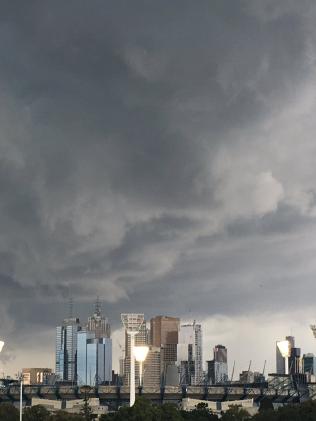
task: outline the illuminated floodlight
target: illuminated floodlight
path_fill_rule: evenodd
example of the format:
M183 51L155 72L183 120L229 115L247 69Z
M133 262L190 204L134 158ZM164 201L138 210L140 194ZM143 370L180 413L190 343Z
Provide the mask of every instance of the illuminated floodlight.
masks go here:
M135 340L135 336L140 330L144 322L144 314L128 313L122 313L121 316L121 320L126 332L130 337L130 406L133 406L135 402L135 360L134 356Z
M288 361L290 356L291 350L291 345L289 341L287 340L283 340L285 341L279 341L277 342L277 346L282 356L285 360L285 373L287 376L289 369L288 365L289 365Z
M149 351L149 347L147 346L138 346L134 347L134 355L137 362L139 362L139 385L142 386L143 386L143 363L145 360L147 356Z
M149 347L147 346L137 346L135 347L134 348L134 355L137 362L144 362L147 356L149 351Z
M3 342L5 341L0 341L0 352L1 352L5 343Z

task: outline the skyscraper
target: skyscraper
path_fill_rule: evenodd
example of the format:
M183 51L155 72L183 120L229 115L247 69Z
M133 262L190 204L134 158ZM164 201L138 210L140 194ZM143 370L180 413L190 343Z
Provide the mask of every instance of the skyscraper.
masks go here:
M110 338L110 325L107 319L101 313L100 303L97 298L93 315L88 318L88 322L85 329L78 333L77 370L77 379L79 384L83 384L93 386L112 381L112 341Z
M316 375L316 358L313 353L307 353L309 354L304 354L302 360L303 369L303 373L308 373L314 375Z
M97 386L98 384L102 384L106 382L110 382L112 378L112 341L110 338L102 337L96 337L95 332L83 331L78 332L78 343L77 366L77 376L78 384L82 384L92 386Z
M276 373L279 374L285 374L286 370L285 369L285 359L282 355L279 349L277 343L276 345ZM290 346L290 350L295 347L295 338L292 336L286 336L285 340L288 341ZM289 362L289 367L287 368L290 368L290 359Z
M131 360L130 356L131 354L130 350L131 345L130 336L125 331L125 350L124 373L124 377L123 381L124 385L129 386L129 377ZM146 325L146 321L144 321L140 328L140 332L135 335L135 346L148 345L149 341L149 333L148 329ZM139 384L139 363L135 361L135 385L138 386Z
M292 374L298 374L302 372L301 363L301 349L296 347L292 347L291 349L291 353L289 359L289 373Z
M110 323L109 325L108 319L101 315L101 306L98 298L95 304L95 310L93 315L88 318L88 321L87 325L86 330L90 332L94 332L96 338L110 338L111 334Z
M193 324L180 325L179 334L179 342L177 346L177 362L179 366L180 374L180 383L184 385L199 385L203 383L202 346L202 329L200 324L197 324L196 324L195 320Z
M150 320L150 342L152 346L161 348L161 369L163 378L165 378L167 369L169 365L175 364L177 360L177 349L180 319L178 318L166 316L156 316Z
M144 370L143 387L160 387L161 383L161 348L152 346L150 346L148 354L144 362Z
M228 378L227 354L227 348L222 345L216 345L213 351L214 355L213 360L207 362L208 366L208 380L210 384L214 384L223 383L227 382Z
M62 325L56 327L56 362L55 369L56 375L60 381L67 381L76 382L77 364L77 334L81 329L79 318L69 317L70 318L65 318Z

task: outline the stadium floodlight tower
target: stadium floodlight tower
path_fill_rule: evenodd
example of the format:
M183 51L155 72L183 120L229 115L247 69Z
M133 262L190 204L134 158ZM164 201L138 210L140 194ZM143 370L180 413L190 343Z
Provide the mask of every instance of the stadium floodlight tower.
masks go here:
M121 314L121 320L126 332L130 337L130 406L133 406L135 402L135 359L134 355L135 337L140 330L144 322L144 314L124 313L126 314Z
M289 373L289 360L291 349L291 345L289 341L287 340L283 340L285 341L279 341L277 342L277 346L282 356L285 360L285 374L288 375Z
M149 351L149 347L147 346L135 346L134 349L134 353L136 361L139 363L139 386L142 387L143 385L143 364L147 356Z

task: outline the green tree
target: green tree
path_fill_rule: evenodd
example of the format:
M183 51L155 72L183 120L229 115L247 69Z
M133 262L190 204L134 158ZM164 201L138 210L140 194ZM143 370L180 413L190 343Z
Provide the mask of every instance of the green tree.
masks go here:
M70 414L64 411L59 411L52 415L51 417L51 421L84 421L84 419L82 415L76 414Z
M89 421L93 419L94 418L93 416L92 409L89 403L89 397L88 399L85 395L84 402L81 412L82 415L84 420Z
M235 405L233 405L223 414L221 420L224 421L246 421L251 419L252 418L246 410Z
M184 420L205 421L217 421L218 419L217 415L212 413L207 404L203 402L202 402L197 405L196 404L196 408L189 412L185 411L181 411L182 417Z
M183 418L181 413L177 407L176 405L168 403L164 404L159 408L158 413L159 413L161 418L157 418L160 420L165 421L183 421L184 418Z
M101 416L101 420L106 421L172 421L182 421L183 419L178 409L173 405L167 404L160 406L154 405L149 401L143 398L138 398L135 403L133 407L122 407L114 414L109 414Z
M51 419L49 411L41 405L37 405L32 407L26 408L23 412L23 421L50 421Z
M0 420L7 421L18 421L19 419L19 412L12 404L8 403L3 403L1 404L0 405Z

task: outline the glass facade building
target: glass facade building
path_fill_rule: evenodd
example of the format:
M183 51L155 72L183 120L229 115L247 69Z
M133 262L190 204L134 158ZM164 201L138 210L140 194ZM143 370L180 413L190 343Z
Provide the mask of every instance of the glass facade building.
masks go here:
M303 362L303 373L309 373L315 375L316 375L316 358L313 353L303 354L302 364Z
M71 318L65 318L62 325L56 327L56 360L55 369L56 375L60 381L67 381L76 382L77 364L77 334L81 329L80 323L78 318Z
M168 369L170 365L175 365L177 360L177 355L178 335L180 323L180 319L178 318L167 316L156 316L150 320L150 344L155 347L159 347L161 350L161 368L162 382L164 383L166 378L166 374Z
M208 382L211 384L218 384L227 382L228 378L227 352L227 348L222 345L216 345L213 351L214 357L212 361L207 361L208 371L207 373L208 377Z
M112 340L109 338L96 338L95 332L83 331L78 332L78 357L77 372L78 384L83 385L95 386L99 384L103 384L111 381L112 377Z

